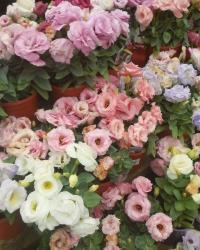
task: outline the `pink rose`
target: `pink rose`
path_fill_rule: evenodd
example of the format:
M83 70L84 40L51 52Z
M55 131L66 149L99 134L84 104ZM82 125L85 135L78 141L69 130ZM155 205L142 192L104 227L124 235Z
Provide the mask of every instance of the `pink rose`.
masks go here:
M103 250L119 250L121 249L117 246L112 244L107 244L106 247L105 246Z
M152 187L153 185L150 180L145 177L141 176L137 177L137 178L133 180L132 185L132 187L135 191L136 189L138 193L143 196L147 196L147 192L148 193L152 191Z
M28 154L29 154L35 158L45 159L47 155L48 151L48 146L46 142L42 142L37 140L33 140L33 142L32 140L26 150Z
M125 130L123 121L118 119L114 119L116 118L112 119L108 126L109 131L112 135L113 138L117 140L123 139L122 138Z
M45 116L47 122L57 127L59 126L63 126L72 127L72 122L71 120L67 115L60 111L48 110L47 109Z
M44 32L48 29L47 28L51 27L51 22L44 21L38 24L40 25L37 26L37 30L41 32L46 33Z
M110 188L106 191L103 193L102 198L102 204L104 205L104 209L109 210L113 208L114 208L115 205L117 201L121 200L122 198L122 196L121 196L117 187L112 188L112 187Z
M154 89L146 80L142 79L141 79L137 81L135 87L134 91L135 91L144 102L148 102L153 98L155 94L155 90Z
M9 128L10 127L6 128L0 128L0 147L7 147L10 143L11 142L13 137L15 134L14 130L12 129L14 128Z
M73 56L74 48L74 47L71 41L67 39L63 38L58 38L60 39L55 39L55 40L51 42L50 48L49 53L50 51L51 56L54 60L56 62L68 64L70 64L70 62Z
M39 32L33 29L27 29L20 34L16 39L14 45L15 54L20 57L28 61L32 64L38 66L44 66L45 62L40 58L40 55L45 53L49 48L50 46L47 37L41 32Z
M124 196L130 194L132 191L132 185L131 184L126 182L121 182L123 183L117 183L117 188L118 188L121 195Z
M165 172L167 168L165 161L161 159L157 158L157 159L152 160L150 164L151 169L157 176L161 176L160 177L165 175Z
M36 130L35 133L37 137L41 140L44 140L42 139L46 138L47 133L46 132L46 131L39 129L40 130Z
M194 167L195 174L200 175L200 162L195 162Z
M200 154L200 133L197 133L193 135L192 138L192 144L193 148L199 152Z
M97 99L97 93L94 91L90 89L86 88L81 92L80 96L80 100L82 101L86 101L91 107L94 106L95 103Z
M154 103L152 103L151 113L154 118L156 119L157 123L162 124L163 122L163 120L161 110L159 106L158 106Z
M139 222L143 222L147 220L149 217L150 216L151 204L147 198L137 193L133 193L129 196L128 200L125 203L125 212L131 220Z
M154 0L153 2L153 6L155 9L159 9L163 11L170 10L174 9L174 5L173 0Z
M90 8L91 6L90 0L69 0L72 4L78 6L83 9L86 8Z
M142 147L143 145L143 143L147 142L148 138L148 130L144 127L139 124L135 123L137 124L131 125L128 129L128 134L129 140L132 145L133 146L138 147Z
M150 217L146 223L146 224L148 231L153 239L158 242L162 241L167 239L173 231L172 219L168 216L163 213L158 213Z
M183 14L181 13L188 12L188 9L190 5L190 0L173 0L173 5L174 5L171 10L173 11L174 15L178 18L182 18Z
M138 77L142 77L143 73L142 75L142 71L141 68L136 65L132 62L128 63L123 63L122 68L121 68L119 73L121 74L119 75L125 76Z
M14 125L15 127L15 131L19 131L19 130L28 128L31 129L31 122L29 118L25 117L19 117L21 118L17 118Z
M46 111L44 109L40 109L36 111L35 115L37 119L38 120L43 123L47 122L46 121Z
M103 216L103 207L101 204L99 205L92 210L92 216L95 218L99 218L100 220Z
M105 217L102 221L102 232L106 235L113 235L119 233L120 229L120 220L114 215L107 215L107 217Z
M64 152L68 145L74 142L75 140L74 134L72 130L64 128L65 127L59 127L55 129L52 129L47 135L47 140L49 147L52 151L60 152Z
M5 27L9 25L11 22L11 18L10 17L6 15L2 15L1 17L0 15L0 25L1 27Z
M129 6L133 7L139 5L145 5L149 7L151 7L153 2L154 1L156 0L129 0Z
M81 101L77 102L74 106L73 109L75 113L75 115L81 118L82 118L88 115L89 113L89 107L87 102L85 101Z
M67 34L69 39L73 42L74 46L78 49L86 56L88 56L89 55L91 51L95 49L97 45L97 40L98 40L91 25L87 22L81 21L77 21L72 23L71 22L69 30Z
M82 20L82 11L80 7L72 5L72 4L67 1L64 1L62 2L56 6L50 7L52 8L45 13L46 21L51 22L51 26L56 30L60 30L64 27L67 26L73 22Z
M114 0L114 3L115 7L120 8L125 8L128 2L128 0Z
M100 164L104 169L104 170L108 171L109 170L113 167L114 164L114 160L109 156L107 156L105 157L101 159L100 158L100 162L99 160Z
M17 121L17 118L13 116L10 116L0 121L0 127L1 129L6 128L12 128L14 130L16 119Z
M116 95L115 95L111 93L101 93L98 97L95 105L97 110L102 117L111 117L115 115L116 107L117 103L117 99Z
M73 106L78 102L78 98L74 97L63 97L59 99L55 102L55 103L53 107L56 111L58 109L60 111L66 114L71 114L73 111Z
M35 7L33 11L37 16L44 16L45 13L48 7L48 3L45 3L41 1L37 1L39 2L36 2Z
M128 36L130 32L129 25L129 20L130 16L126 11L122 11L122 10L117 9L113 11L112 10L111 14L118 23L119 23L121 30L120 34L121 32L124 36Z
M156 117L155 119L153 115L152 117L152 113L148 111L144 111L140 117L138 119L139 124L147 129L147 133L149 134L153 132L154 132L155 129L157 125L157 122Z
M153 19L153 14L152 10L148 7L144 5L138 5L135 13L135 17L136 19L140 24L142 26L145 28L147 28L149 26Z
M159 140L158 145L158 150L157 152L158 154L165 162L169 162L172 157L172 153L171 149L174 147L182 147L182 146L181 142L177 139L174 138L170 136L167 136Z
M109 136L109 132L105 130L101 129L96 129L92 131L91 131L86 134L85 133L84 139L85 143L86 143L90 146L96 151L98 155L103 156L101 155L105 155L109 148L112 143L112 141Z

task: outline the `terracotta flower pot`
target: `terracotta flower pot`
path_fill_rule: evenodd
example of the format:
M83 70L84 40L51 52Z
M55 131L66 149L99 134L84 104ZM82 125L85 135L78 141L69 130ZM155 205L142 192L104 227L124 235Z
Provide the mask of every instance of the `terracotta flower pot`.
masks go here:
M7 219L5 218L0 219L0 241L4 241L13 239L19 236L25 229L25 225L20 218L21 217L17 217L16 221L11 225L9 223Z
M144 67L148 60L151 53L151 52L149 48L149 47L142 44L132 43L133 44L129 45L128 49L132 52L132 62L137 65L141 67Z
M81 93L86 87L86 85L81 85L77 87L69 88L67 88L63 90L62 87L57 86L55 85L52 86L52 90L53 100L55 101L60 98L63 97L79 97Z
M134 161L134 163L133 167L130 172L129 175L133 175L137 173L140 169L140 168L144 161L145 156L145 152L141 151L142 152L131 152L130 155L131 159L135 160Z
M37 110L39 107L38 94L35 92L33 92L32 95L31 95L26 98L25 99L14 102L6 103L2 103L1 105L8 115L12 116L21 117L25 116L31 119L34 119L34 114Z

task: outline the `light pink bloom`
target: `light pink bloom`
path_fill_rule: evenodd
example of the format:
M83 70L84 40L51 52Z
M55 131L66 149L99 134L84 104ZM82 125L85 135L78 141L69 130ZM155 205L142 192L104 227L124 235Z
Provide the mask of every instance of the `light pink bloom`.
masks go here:
M103 156L101 155L105 155L109 148L112 143L112 141L109 136L109 132L105 130L101 129L96 129L92 131L91 131L86 134L85 133L84 139L85 143L86 143L90 146L96 151L98 155Z
M90 125L92 125L97 117L99 117L99 114L96 112L89 112L88 116L87 117L87 123Z
M137 66L137 65L132 62L128 63L123 63L122 68L121 68L119 73L121 74L119 75L125 76L138 77L142 77L142 72L141 68Z
M121 182L123 183L117 183L117 188L118 188L121 195L124 196L130 194L132 191L132 185L130 183L126 182Z
M158 106L154 103L152 103L151 112L152 116L156 119L157 123L162 124L163 122L163 120L161 110L159 106Z
M109 131L112 135L113 138L117 140L123 139L122 138L125 130L123 121L118 119L115 119L115 118L110 121L112 122L109 122L108 127Z
M190 5L190 0L173 0L173 3L174 5L171 10L172 10L174 14L177 18L181 18L182 17L184 12L188 12L188 9Z
M16 123L17 118L13 116L10 116L0 121L0 127L1 129L6 128L12 128L14 131L15 125L15 121Z
M100 205L99 205L93 209L92 210L92 215L94 218L98 218L101 219L102 218L104 214L103 213L103 207L101 203Z
M47 140L49 147L52 151L60 152L64 152L68 145L74 142L75 140L74 134L72 130L64 128L65 127L59 127L55 129L52 129L47 135Z
M140 117L138 119L139 124L147 129L148 134L152 133L155 129L157 125L157 122L156 117L155 119L153 115L152 117L152 113L148 111L144 111Z
M68 116L64 113L60 111L48 110L47 109L45 116L47 122L57 127L60 126L65 126L72 127L72 123L69 117L70 116Z
M71 114L72 111L73 113L73 106L74 106L77 101L78 103L78 98L74 97L63 97L59 99L55 102L55 103L53 107L53 108L57 110L57 109L62 112L66 114Z
M112 21L115 22L117 21L119 24L121 29L121 33L126 36L128 36L130 31L129 28L129 22L130 14L129 16L128 12L117 9L116 9L112 11L111 14L116 20Z
M42 139L46 138L47 133L46 132L46 131L39 129L40 130L36 130L35 133L37 137L41 140L44 140Z
M46 142L42 142L38 140L33 140L33 142L32 140L27 148L27 153L34 157L35 158L45 159L47 155L48 151L48 146Z
M142 5L138 5L135 13L135 17L136 19L142 27L147 28L149 26L153 19L153 14L152 10L148 6Z
M141 79L137 81L135 87L134 91L135 91L144 102L148 102L153 98L155 94L155 90L154 89L146 80L142 79Z
M41 1L38 1L38 3L37 1L34 9L33 12L38 16L43 16L45 13L48 7L48 3L45 3Z
M78 49L86 56L88 56L89 55L91 51L95 49L97 45L97 38L92 27L88 22L81 21L77 21L72 23L71 22L69 30L67 34L69 39L73 42L74 46Z
M173 8L175 7L173 1L175 0L154 0L153 2L153 6L155 9L159 9L163 11L175 9Z
M143 196L138 193L132 193L129 197L127 201L125 203L125 212L131 220L139 222L143 222L147 220L149 217L150 216L151 204L147 198Z
M13 137L15 134L14 130L12 129L14 128L9 128L10 127L6 128L0 128L0 147L7 147L10 143L11 142Z
M17 118L14 125L15 129L15 131L19 131L19 130L28 128L31 129L31 122L29 118L25 117L19 117L21 118Z
M146 223L146 224L148 231L153 239L158 242L166 240L170 235L173 231L172 219L168 216L163 213L158 213L150 217Z
M64 38L60 38L52 41L50 47L49 51L51 55L55 62L66 64L70 64L71 58L72 60L74 50L74 46L70 40Z
M181 142L177 139L174 138L170 136L167 136L159 140L158 145L158 151L157 151L159 156L166 162L169 162L172 156L171 148L172 149L174 147L182 147L182 146Z
M35 114L36 117L40 122L45 123L46 121L46 111L43 109L38 109Z
M147 196L148 193L152 191L152 187L153 185L150 180L145 177L141 176L137 177L137 178L133 180L132 185L132 187L135 191L136 189L138 193L143 196Z
M128 134L129 140L132 145L133 146L138 147L142 147L143 145L143 143L147 142L148 138L148 130L144 127L137 123L133 125L131 125L128 129Z
M90 89L86 88L81 92L80 96L80 100L82 101L86 101L89 105L91 107L94 105L97 99L97 93L94 91Z
M104 209L109 210L110 210L115 207L116 202L122 199L122 197L119 192L119 189L116 187L112 188L112 187L110 188L102 194L102 203L104 207Z
M98 97L96 103L96 108L99 113L102 117L111 117L115 115L117 102L117 96L111 93L101 93Z
M64 26L68 26L71 23L77 21L81 21L82 17L82 11L80 7L72 5L72 4L67 1L63 1L57 6L50 7L52 8L46 12L45 16L47 21L50 22L51 22L52 27L56 30L61 30Z
M0 15L0 25L1 27L5 27L9 25L11 22L11 18L10 17L6 15L2 15L1 17Z
M100 162L99 160L101 166L107 171L110 170L113 166L114 164L114 160L109 156L107 156L105 157L101 159L100 158Z
M105 246L103 250L119 250L121 249L117 246L112 244L107 244L106 247Z
M158 176L164 176L165 174L165 172L167 168L165 161L162 159L157 158L157 159L152 160L150 164L151 170Z
M107 217L105 217L102 221L102 232L106 235L113 235L119 233L120 229L120 220L114 215L107 215Z
M195 174L200 175L200 162L195 162L194 167Z
M89 107L87 102L85 101L80 101L78 102L74 105L73 110L75 113L75 115L81 118L82 118L89 114Z
M193 148L199 152L200 154L200 133L197 133L193 135L192 138L192 144Z
M128 3L128 0L114 0L114 3L115 7L120 8L125 8Z
M32 64L38 66L44 66L45 62L40 58L40 55L43 54L49 49L50 45L46 36L41 32L39 32L33 29L27 29L21 33L16 39L14 45L15 54L20 57L28 61Z

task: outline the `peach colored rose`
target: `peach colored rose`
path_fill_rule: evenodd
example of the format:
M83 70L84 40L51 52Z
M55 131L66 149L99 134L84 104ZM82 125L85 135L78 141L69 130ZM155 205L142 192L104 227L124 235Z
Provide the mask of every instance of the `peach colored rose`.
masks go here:
M117 119L113 118L115 119L112 119L108 126L108 128L110 132L111 133L113 138L118 140L122 139L125 129L124 128L124 124L122 120Z
M138 5L135 13L135 17L138 22L139 22L142 27L147 28L149 26L153 19L153 14L152 10L148 7L144 5Z
M102 204L104 205L104 209L106 210L110 210L115 207L116 202L122 199L122 197L119 192L119 189L116 187L112 188L112 187L110 188L106 191L103 193L102 198Z
M143 143L147 142L148 138L148 130L144 127L139 124L135 123L137 124L131 125L128 129L128 135L131 145L137 147L142 147L143 145Z
M136 189L138 193L143 196L147 196L148 193L152 191L152 187L153 185L150 180L145 177L141 176L137 177L137 178L133 180L132 185L132 187L135 191Z
M146 128L148 133L149 134L153 132L154 132L155 129L157 125L157 121L155 117L151 115L153 114L152 113L148 111L144 111L141 116L140 116L138 120L140 125Z
M120 229L120 220L114 215L109 215L103 219L102 222L102 232L106 235L113 235L119 233Z
M117 102L117 96L112 93L101 93L98 97L96 103L96 108L99 113L102 117L111 117L115 115Z

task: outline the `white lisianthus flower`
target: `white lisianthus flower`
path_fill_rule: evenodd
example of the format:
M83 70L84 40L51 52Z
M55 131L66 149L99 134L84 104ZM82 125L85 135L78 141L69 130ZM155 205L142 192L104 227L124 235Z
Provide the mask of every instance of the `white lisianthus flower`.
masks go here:
M104 10L112 10L114 7L114 1L112 0L91 0L91 5L94 7L99 7Z
M50 210L53 217L61 224L69 226L72 226L78 223L80 219L81 218L86 215L86 211L88 215L88 212L84 205L82 197L78 196L79 195L74 195L66 191L62 192L55 197L54 198L51 203L51 207Z
M89 172L93 172L96 168L98 164L97 163L95 159L97 158L97 153L89 146L85 143L81 142L77 143L74 143L69 145L66 150L67 154L72 158L76 158L85 168L85 170Z
M8 15L15 13L19 13L18 14L24 17L29 17L33 15L33 10L35 6L35 0L17 0L15 4L14 2L13 4L8 6L7 12L7 16Z
M41 195L41 194L35 191L31 193L30 193L27 198L24 202L21 207L20 212L22 219L25 223L35 223L41 220L46 217L49 213L49 206L50 208L49 200L42 196Z
M56 196L61 190L63 186L61 182L53 177L54 176L44 176L39 179L36 180L34 186L36 191L40 193L43 196L47 198L51 198Z
M55 229L55 226L56 228L59 224L51 214L49 213L48 215L43 218L40 219L37 223L37 225L40 231L42 232L47 229L51 231Z
M100 225L99 219L91 218L93 217L87 217L89 218L82 219L75 225L70 228L72 233L81 237L85 237L89 235L91 235L95 233L95 231L99 229L99 223Z
M192 197L195 203L198 203L196 204L200 205L200 193L196 193L198 194L193 194Z
M192 172L193 168L194 169L193 165L193 161L185 154L178 154L174 156L171 159L168 170L167 171L167 175L170 179L174 180L178 178L179 175L184 174L182 175L187 175Z
M43 177L48 176L52 176L54 172L54 164L49 160L42 160L36 159L35 161L35 165L33 170L33 174L36 181L37 180Z
M33 157L25 155L21 155L17 157L15 163L18 167L17 175L19 175L23 176L29 173L30 172L32 172L35 164L35 161Z
M199 70L200 70L200 50L197 48L191 48L189 49L191 57L191 58L195 67Z
M2 182L0 189L0 210L4 211L6 210L10 213L12 213L20 208L21 204L23 203L26 198L27 194L25 188L18 185L20 184L16 183L18 182L8 179Z
M61 152L52 152L52 150L49 154L49 160L53 163L55 167L60 168L62 168L70 162L70 158L65 151L64 153Z

